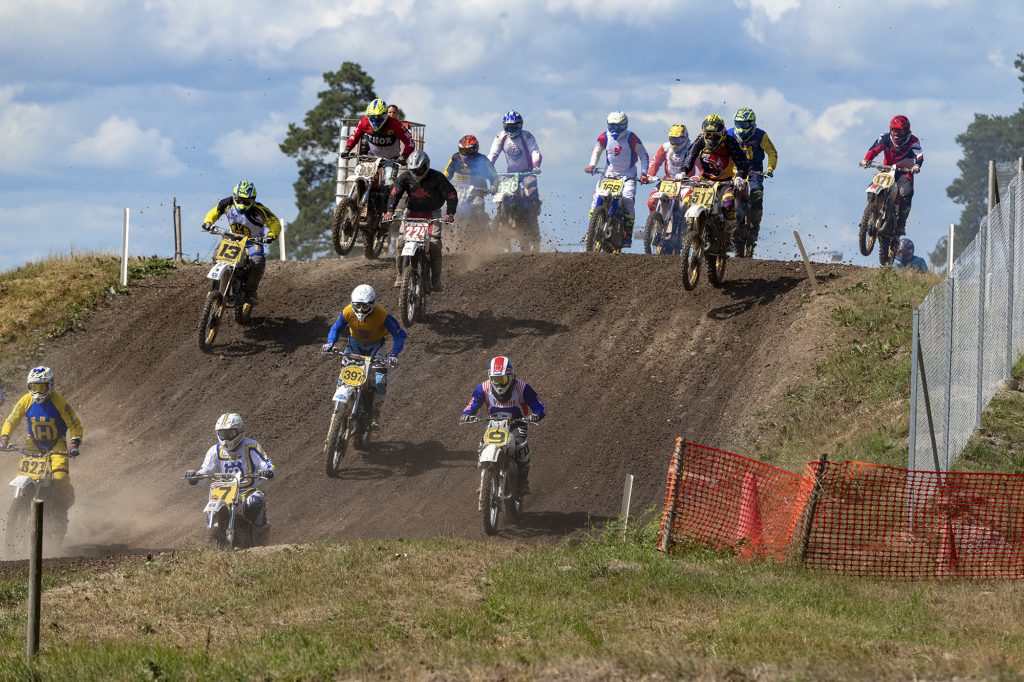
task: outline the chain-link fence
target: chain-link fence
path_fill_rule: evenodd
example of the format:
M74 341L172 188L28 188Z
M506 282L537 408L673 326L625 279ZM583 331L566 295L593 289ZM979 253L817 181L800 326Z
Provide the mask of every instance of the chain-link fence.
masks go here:
M908 468L946 471L954 464L980 422L981 414L1004 380L1010 378L1014 363L1024 350L1024 258L1016 255L1024 246L1024 158L1010 167L1001 164L990 166L990 210L973 241L954 262L946 281L933 289L913 314L912 369Z

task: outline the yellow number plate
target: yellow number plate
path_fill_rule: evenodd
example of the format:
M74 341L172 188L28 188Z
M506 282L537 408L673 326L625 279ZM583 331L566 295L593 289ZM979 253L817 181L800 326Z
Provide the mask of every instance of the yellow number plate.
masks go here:
M710 208L714 202L716 194L715 188L709 188L695 188L690 195L690 202L692 203Z
M885 172L881 173L877 173L873 179L873 183L879 186L879 187L886 188L892 185L894 179L892 174Z
M600 188L608 191L616 195L621 194L624 184L622 180L612 179L604 179L600 184Z
M49 463L48 458L43 458L23 457L18 468L18 472L34 480L38 480L44 478L48 472L49 468Z
M349 365L351 366L344 367L341 372L341 379L344 385L355 387L362 385L366 379L366 372L361 366Z
M216 502L221 501L227 504L231 504L236 500L238 492L238 486L232 483L225 483L211 486L210 491L210 502Z
M661 182L659 186L659 192L666 196L674 197L679 195L680 189L680 183L675 181L666 181Z
M221 241L218 247L215 258L218 261L233 264L237 264L241 259L244 248L244 241L235 241L225 237Z
M470 176L467 174L457 173L454 176L453 183L456 187L462 184L468 184L470 181Z
M494 427L487 430L484 435L483 439L485 443L502 447L508 444L510 437L509 432L503 428Z

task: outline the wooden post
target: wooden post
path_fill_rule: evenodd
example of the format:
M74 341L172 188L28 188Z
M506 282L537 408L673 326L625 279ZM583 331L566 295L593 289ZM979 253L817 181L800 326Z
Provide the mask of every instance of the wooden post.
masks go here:
M41 578L43 535L43 516L44 501L36 499L32 501L31 518L31 541L29 561L28 607L27 626L27 642L26 649L28 658L33 658L38 651L39 646L40 628Z
M176 202L176 198L174 198L172 215L174 232L175 248L174 258L178 261L183 261L183 256L182 236L181 227L181 207Z
M663 514L663 527L658 549L667 554L671 548L672 530L675 520L676 506L678 502L680 484L682 476L682 460L686 445L682 438L677 438L669 466L668 475L669 482L672 487L671 496L666 501L666 507Z
M819 458L817 470L815 474L815 480L809 500L801 532L800 556L799 554L801 566L805 563L806 555L808 550L810 537L813 526L813 522L822 488L822 481L827 463L827 454L823 453Z
M620 517L622 524L623 541L625 542L627 533L631 504L632 493L634 478L633 474L628 474L625 479Z
M793 234L800 252L806 268L808 276L814 296L818 294L817 284L815 275L809 260L800 236L797 230L793 230Z

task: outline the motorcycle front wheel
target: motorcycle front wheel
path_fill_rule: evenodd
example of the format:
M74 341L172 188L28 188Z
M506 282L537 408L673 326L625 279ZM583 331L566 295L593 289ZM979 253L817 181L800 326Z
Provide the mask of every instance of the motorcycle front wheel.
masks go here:
M495 471L491 469L485 469L481 476L481 493L483 524L484 530L487 535L497 534L501 503L497 476Z
M400 309L401 319L404 326L408 327L412 325L416 318L416 297L415 290L416 274L414 271L412 260L405 264L400 292Z
M209 351L215 340L219 327L223 310L223 296L219 291L215 290L208 293L202 313L202 321L198 331L199 333L199 345L202 351Z
M430 277L431 267L428 259L423 250L419 255L419 265L417 269L417 284L415 288L415 317L416 321L421 322L425 321L426 315L426 304L427 294L430 284Z
M725 281L726 264L728 260L728 256L725 252L719 255L713 255L709 254L706 256L708 267L708 277L709 281L713 286L720 287Z
M355 201L350 198L345 198L336 207L332 223L332 242L336 253L343 256L348 254L353 247L358 233L358 217L359 209Z
M341 464L347 450L347 440L346 435L347 415L342 408L335 411L332 416L324 448L324 455L326 462L326 476L333 478L339 478L341 474Z
M590 219L585 239L585 252L592 252L600 248L600 244L597 240L605 219L605 211L602 207L601 209L595 209Z
M662 253L661 245L666 227L667 226L664 218L658 211L650 213L644 228L644 253L649 255L653 253Z
M682 248L682 282L685 290L692 291L698 285L701 267L701 248L702 246L695 230L690 230L683 239Z
M874 248L876 235L870 228L874 216L873 203L869 200L863 212L859 228L858 240L858 244L861 255L865 256L869 256Z

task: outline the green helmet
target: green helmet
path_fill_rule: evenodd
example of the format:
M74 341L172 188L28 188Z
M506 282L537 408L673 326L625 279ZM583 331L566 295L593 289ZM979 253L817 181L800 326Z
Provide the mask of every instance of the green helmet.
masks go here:
M255 203L256 195L256 189L253 183L247 180L244 180L237 183L233 190L233 200L235 208L243 211L250 207Z
M738 110L735 115L734 120L735 127L734 128L737 137L742 140L746 140L750 138L756 130L756 114L751 108L743 107Z

